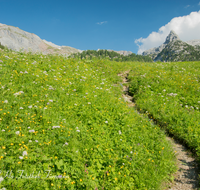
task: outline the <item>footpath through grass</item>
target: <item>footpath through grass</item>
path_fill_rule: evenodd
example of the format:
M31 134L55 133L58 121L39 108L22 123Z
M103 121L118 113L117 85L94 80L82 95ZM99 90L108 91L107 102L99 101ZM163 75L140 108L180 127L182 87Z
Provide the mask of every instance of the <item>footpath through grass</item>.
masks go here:
M134 64L130 73L129 77L129 81L131 81L130 89L130 93L134 96L134 99L139 109L143 112L150 116L152 119L156 120L159 125L164 127L172 134L177 138L181 140L194 151L195 151L199 159L200 157L200 86L200 62L178 62L176 63L142 63Z
M0 188L13 189L82 189L119 189L142 189L159 189L161 182L168 177L170 173L175 172L174 155L171 146L166 140L163 132L146 118L137 114L134 109L128 107L121 97L122 88L119 83L121 79L116 75L130 68L137 63L121 63L99 60L90 62L67 59L61 56L53 56L35 55L2 51L0 55L1 72L0 89Z

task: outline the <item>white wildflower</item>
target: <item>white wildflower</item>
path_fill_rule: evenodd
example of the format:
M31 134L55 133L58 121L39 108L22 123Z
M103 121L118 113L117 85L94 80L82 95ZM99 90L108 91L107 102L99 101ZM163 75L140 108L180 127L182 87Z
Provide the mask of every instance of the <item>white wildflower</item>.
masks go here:
M53 102L53 100L48 100L51 102Z
M16 131L15 134L19 135L20 133L20 131Z
M23 159L23 156L19 156L19 159Z
M77 130L77 132L80 132L80 130Z
M108 121L105 121L105 123L108 123Z
M3 132L6 132L4 131L6 130L2 129Z
M28 108L32 108L32 105L31 105L29 106L28 107Z
M23 151L23 156L28 155L27 151Z
M30 134L32 131L32 133L36 132L33 130L29 130Z
M88 102L88 104L91 104L91 102Z
M68 143L66 141L65 144L62 146L68 145Z
M53 126L52 129L56 128L60 128L60 126Z
M119 129L119 133L121 136L122 133Z
M0 177L0 183L5 179L2 177Z
M8 103L8 100L5 100L4 103Z
M25 109L22 107L18 108L21 109Z

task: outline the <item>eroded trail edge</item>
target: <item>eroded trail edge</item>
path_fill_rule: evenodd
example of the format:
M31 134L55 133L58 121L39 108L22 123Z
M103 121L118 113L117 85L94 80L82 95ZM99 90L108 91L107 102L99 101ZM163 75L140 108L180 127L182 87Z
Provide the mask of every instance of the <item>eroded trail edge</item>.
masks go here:
M166 137L169 142L171 143L173 148L176 153L176 157L177 161L176 162L178 169L178 171L174 174L174 178L173 182L169 183L163 185L163 189L168 190L197 190L200 188L199 183L199 178L198 174L199 168L198 164L194 157L192 157L192 155L190 151L186 149L187 148L172 138L170 137ZM123 97L126 102L128 102L128 106L132 107L136 104L132 101L132 97L128 95L128 89L129 89L128 85L128 81L127 76L128 78L129 71L125 71L124 73L121 73L117 75L122 77L123 93L124 91Z

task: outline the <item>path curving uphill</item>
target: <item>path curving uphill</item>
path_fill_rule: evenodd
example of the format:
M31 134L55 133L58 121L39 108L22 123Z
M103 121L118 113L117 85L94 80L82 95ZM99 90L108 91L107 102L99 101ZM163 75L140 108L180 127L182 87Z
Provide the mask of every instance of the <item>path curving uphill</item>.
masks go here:
M199 171L197 162L193 156L192 158L192 153L184 146L177 141L170 137L166 137L169 142L171 143L173 148L176 153L177 164L178 170L173 176L174 179L173 182L167 184L163 184L163 189L168 190L196 190L200 189L199 182L198 169ZM132 107L136 105L135 104L132 100L132 96L128 96L128 81L127 76L128 78L129 71L125 71L124 73L121 73L117 75L122 77L123 93L124 91L123 97L126 102L128 102L128 106ZM139 111L138 114L140 114Z

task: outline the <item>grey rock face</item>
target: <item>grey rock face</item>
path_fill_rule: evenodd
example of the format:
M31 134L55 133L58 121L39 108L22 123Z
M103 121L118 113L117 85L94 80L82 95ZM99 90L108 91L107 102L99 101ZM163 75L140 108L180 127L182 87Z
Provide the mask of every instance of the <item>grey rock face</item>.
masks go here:
M143 52L142 55L153 55L157 54L156 55L160 53L166 46L168 44L173 41L180 40L177 34L172 30L171 30L169 34L166 38L165 42L163 44L156 48L152 48Z
M194 60L199 60L199 58L200 52L199 54L200 46L200 40L193 40L186 42L181 41L178 36L174 31L171 31L169 35L166 38L165 42L160 46L159 47L150 49L143 52L143 55L150 55L153 60L156 61L171 61Z
M171 30L169 35L167 37L165 42L163 43L166 44L167 44L173 41L180 40L177 34L172 30Z
M55 53L60 54L67 56L71 54L71 53L75 53L80 52L80 50L67 46L59 46L45 40L43 40L36 35L22 30L17 27L5 25L0 23L0 43L10 49L18 51L22 50L28 52L30 51L34 53L39 52L45 54Z
M133 53L130 51L120 50L122 51L107 50L109 51L113 51L120 54L121 55L127 56ZM97 52L99 50L98 48Z
M200 39L198 40L194 40L186 41L186 43L190 45L195 46L199 45L200 47Z

